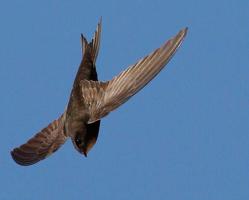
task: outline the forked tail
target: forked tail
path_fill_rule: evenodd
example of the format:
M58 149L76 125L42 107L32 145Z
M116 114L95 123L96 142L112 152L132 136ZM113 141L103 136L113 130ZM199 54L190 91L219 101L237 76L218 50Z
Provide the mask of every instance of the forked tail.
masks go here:
M100 18L100 20L97 26L97 28L92 39L90 43L88 43L87 39L81 33L81 39L82 55L83 58L86 53L86 52L91 51L89 52L90 54L94 65L96 63L97 57L99 52L101 36L102 24L102 18Z

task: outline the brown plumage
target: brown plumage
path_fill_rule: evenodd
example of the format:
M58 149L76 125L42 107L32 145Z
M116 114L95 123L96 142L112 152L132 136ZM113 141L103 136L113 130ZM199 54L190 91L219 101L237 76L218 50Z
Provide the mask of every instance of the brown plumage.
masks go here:
M124 103L134 95L153 79L163 68L169 61L181 44L187 32L187 28L180 31L176 36L172 38L160 47L147 56L139 60L136 64L132 65L111 80L106 82L99 82L95 65L99 50L100 45L101 29L102 24L100 20L92 40L89 44L83 35L81 35L82 53L82 60L74 82L68 105L65 111L60 118L54 121L28 141L28 142L11 151L12 158L20 165L31 165L45 158L54 152L70 137L74 146L77 151L86 156L96 142L99 133L100 119L104 117Z

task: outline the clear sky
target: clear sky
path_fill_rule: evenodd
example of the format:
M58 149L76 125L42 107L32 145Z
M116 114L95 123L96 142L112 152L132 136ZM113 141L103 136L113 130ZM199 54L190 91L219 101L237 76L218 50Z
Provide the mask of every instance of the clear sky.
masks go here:
M0 2L0 73L1 107L0 174L0 200L86 199L90 200L105 199L125 200L129 199L210 200L249 200L249 49L249 1L215 0L203 1L187 0L155 0L151 1L135 0L118 1L114 0L78 0L72 1L60 0L26 1L15 0ZM81 31L90 40L101 15L103 19L103 30L101 48L97 63L100 80L108 80L125 68L158 47L182 28L188 26L189 30L186 40L168 65L150 84L123 106L102 120L100 133L97 143L86 158L74 150L71 141L67 142L58 152L42 162L29 167L18 166L11 158L9 153L11 149L23 143L50 122L59 116L65 108L76 72L81 59L80 36Z

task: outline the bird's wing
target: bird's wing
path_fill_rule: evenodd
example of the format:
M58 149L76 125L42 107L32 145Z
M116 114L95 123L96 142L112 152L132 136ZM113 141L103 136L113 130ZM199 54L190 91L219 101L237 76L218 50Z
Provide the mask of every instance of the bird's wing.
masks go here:
M107 114L115 109L125 102L140 90L159 73L166 64L167 64L181 44L187 32L187 27L179 32L176 36L167 41L164 45L157 49L149 55L143 58L111 80L106 82L91 81L85 80L81 80L82 93L85 103L89 109L89 115L90 117L88 123L92 123L107 115Z
M17 148L13 149L11 152L12 157L16 163L25 166L34 164L44 159L50 155L54 152L66 141L67 137L64 133L64 128L65 114L63 114L59 119L55 120L51 123L45 128L43 129L32 138L26 143Z

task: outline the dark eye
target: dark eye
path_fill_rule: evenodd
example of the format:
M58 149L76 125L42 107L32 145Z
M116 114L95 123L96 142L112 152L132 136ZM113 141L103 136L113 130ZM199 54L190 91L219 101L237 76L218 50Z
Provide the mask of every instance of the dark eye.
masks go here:
M82 140L80 138L76 138L75 141L75 142L77 146L81 146L82 144Z

